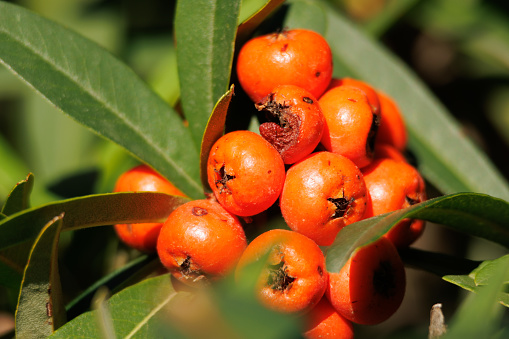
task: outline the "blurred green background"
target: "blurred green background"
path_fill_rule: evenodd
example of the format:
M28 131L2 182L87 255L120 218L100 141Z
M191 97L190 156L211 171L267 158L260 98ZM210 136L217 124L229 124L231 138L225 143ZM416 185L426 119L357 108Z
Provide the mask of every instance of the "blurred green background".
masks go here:
M505 177L509 179L509 1L499 0L329 0L373 39L379 40L405 62L428 86L439 99L460 122L465 133L482 148ZM118 147L100 138L58 111L4 67L0 65L0 204L16 183L32 171L36 179L32 203L37 205L57 199L111 191L116 176L137 162ZM172 29L175 1L153 0L140 1L132 0L18 0L13 2L58 22L97 42L127 64L172 106L177 104L179 93ZM73 296L99 278L138 254L118 243L110 227L101 227L62 236L62 280L69 296ZM409 288L403 307L391 320L373 328L360 328L359 337L388 333L394 338L396 328L404 338L409 331L426 332L430 306L436 302L443 302L446 321L464 292L425 272L408 269ZM492 259L504 252L501 248L483 241L471 239L443 228L431 226L415 247L478 259ZM16 296L14 292L0 289L0 309L12 313ZM243 8L260 6L265 1L243 0Z

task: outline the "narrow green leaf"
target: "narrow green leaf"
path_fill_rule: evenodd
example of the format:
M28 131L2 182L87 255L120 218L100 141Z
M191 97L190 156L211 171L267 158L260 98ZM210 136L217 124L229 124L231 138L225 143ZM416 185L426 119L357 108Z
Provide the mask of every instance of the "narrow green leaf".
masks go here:
M32 190L34 181L34 177L32 173L29 173L26 178L18 183L13 189L9 195L7 200L2 208L1 213L7 216L23 210L29 208L30 202L30 194Z
M500 330L502 323L501 321L505 310L496 302L499 302L500 291L503 283L509 278L509 257L505 257L505 259L497 262L490 281L490 285L477 289L476 293L469 296L462 304L454 316L450 323L448 331L444 337L448 339L455 338L491 338Z
M392 227L405 218L413 218L426 220L441 224L460 232L479 237L501 244L509 248L509 203L503 200L486 195L475 193L458 193L433 199L411 206L411 207L364 220L347 226L340 231L334 242L327 250L327 269L334 272L340 270L354 251L359 248L375 241L389 231Z
M286 2L290 5L288 11L285 17L284 26L290 29L298 28L303 29L308 29L324 35L327 27L327 23L325 9L320 3L312 0L292 0Z
M399 60L378 43L369 39L329 5L322 1L323 4L329 6L326 12L328 27L326 37L336 58L355 76L368 82L393 97L400 107L404 115L410 138L409 146L419 161L419 169L427 179L444 193L464 192L468 191L484 193L509 200L509 186L502 176L489 160L461 131L458 124L416 76Z
M191 135L176 112L135 75L131 70L110 54L90 41L52 22L15 5L0 1L0 61L62 111L99 134L119 144L141 160L151 165L190 197L198 198L203 196L199 175L199 156L192 144Z
M181 100L184 114L189 123L189 127L197 149L199 150L207 122L214 106L218 99L228 90L234 50L234 45L241 0L204 0L192 1L180 0L177 4L175 23L175 31L177 43L177 58L181 91Z
M66 216L63 222L63 230L73 230L88 227L121 223L163 222L174 208L190 200L189 199L155 192L116 193L92 195L55 202L22 211L0 221L0 249L5 248L35 237L44 226L44 221L49 219L64 212Z
M21 338L45 338L65 323L65 311L61 289L58 268L58 245L60 233L63 223L64 213L59 216L54 218L44 226L34 244L24 274L16 312L16 337Z
M270 0L265 2L266 4L260 8L245 20L241 22L238 28L237 35L237 48L246 42L247 40L259 25L282 4L284 3L284 0Z
M165 309L170 306L173 298L177 295L170 281L169 275L163 275L158 277L145 280L112 296L106 304L110 313L114 331L117 338L159 338L158 325L160 321L165 321L164 316ZM50 338L99 338L101 333L96 319L97 311L91 311L81 315L63 326L53 334ZM166 333L165 337L171 337L171 333Z
M0 250L0 286L4 286L15 290L19 289L22 280L24 269L28 260L32 245L32 241L27 241L15 246Z
M208 156L213 145L224 133L225 128L225 124L229 106L234 93L234 85L231 85L230 90L223 95L216 104L210 117L202 139L200 161L200 169L202 184L206 192L211 192L211 189L208 183L207 174L207 164Z

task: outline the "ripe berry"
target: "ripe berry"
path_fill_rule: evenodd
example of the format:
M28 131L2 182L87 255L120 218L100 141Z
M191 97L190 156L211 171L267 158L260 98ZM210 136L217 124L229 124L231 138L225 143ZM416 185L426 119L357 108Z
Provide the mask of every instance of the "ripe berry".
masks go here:
M380 115L373 113L368 101L367 97L363 91L357 88L349 86L339 86L327 91L319 100L319 104L326 121L321 142L326 150L345 156L351 160L360 168L364 167L372 161L375 141L376 136L379 123Z
M158 173L146 165L139 165L124 173L118 178L114 188L114 192L131 192L146 191L167 193L173 195L186 196L172 184ZM114 228L119 238L126 244L131 247L144 252L151 252L155 251L157 240L162 223L140 223L138 224L115 224Z
M387 158L375 160L368 166L363 169L364 179L370 195L370 201L365 217L370 217L401 209L426 200L425 182L418 171L412 166L405 162ZM411 219L405 219L389 231L386 236L398 247L402 247L407 246L414 242L423 232L425 223L423 220Z
M242 130L228 133L219 139L213 146L209 156L207 166L208 182L211 187L216 198L229 212L241 216L251 216L259 213L267 209L277 200L283 186L285 175L285 169L283 161L279 153L271 144L256 133Z
M407 142L407 133L406 128L402 114L398 106L394 100L386 94L379 91L378 94L380 101L382 112L376 143L386 143L392 145L401 151L405 150Z
M349 86L357 88L363 91L366 95L369 103L371 107L374 114L379 114L381 109L381 104L379 100L378 94L372 86L367 83L360 80L347 77L343 78L333 78L330 83L327 90L337 87L342 86Z
M327 287L328 278L325 269L325 258L320 248L310 239L298 233L289 230L273 229L258 236L248 245L239 262L236 271L236 278L240 279L244 273L243 269L249 264L268 258L257 280L255 293L262 304L271 309L286 313L298 313L307 311L317 304L324 294Z
M313 151L321 140L324 123L324 118L320 108L316 99L311 93L299 87L292 85L282 85L277 87L256 106L258 110L264 111L269 121L265 122L260 125L260 134L278 150L285 164L290 164L294 163L308 155Z
M326 292L326 296L334 308L344 317L357 324L374 325L383 322L396 312L404 297L406 283L404 265L394 245L387 239L383 237L373 243L360 249L352 255L340 272L329 272L329 286Z
M368 198L367 191L361 172L352 161L340 155L328 152L317 152L295 164L288 170L280 200L280 206L282 214L286 222L291 229L305 235L315 241L319 246L327 246L332 244L338 232L345 226L363 218Z
M354 339L354 331L352 322L340 315L331 305L327 298L324 296L316 306L303 316L306 321L305 332L301 335L306 339Z
M171 273L177 279L189 285L207 282L224 276L234 268L247 245L245 234L241 224L237 217L229 213L217 202L210 200L195 200L180 206L172 212L163 225L157 243L157 252L162 263Z
M237 74L240 84L253 102L257 103L270 93L276 86L290 84L304 88L317 98L325 91L332 77L332 53L326 40L319 34L309 30L299 29L292 29L253 38L242 47L239 53L236 66Z

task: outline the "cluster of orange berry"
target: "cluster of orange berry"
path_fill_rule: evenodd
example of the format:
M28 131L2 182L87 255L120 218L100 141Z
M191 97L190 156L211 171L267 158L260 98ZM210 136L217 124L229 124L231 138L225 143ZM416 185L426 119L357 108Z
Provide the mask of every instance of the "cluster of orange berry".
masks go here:
M115 225L121 239L131 246L144 251L157 250L160 260L176 279L190 285L218 279L234 271L236 278L241 278L247 265L263 259L267 261L256 283L256 293L262 303L272 310L306 316L305 338L353 338L353 323L373 325L386 320L399 308L405 291L405 270L397 249L413 243L423 231L424 221L405 219L381 239L355 253L340 272L328 272L321 246L331 245L343 227L360 220L406 207L426 199L424 182L419 173L403 156L407 137L402 117L397 106L391 98L364 82L349 78L333 79L332 53L325 39L314 31L294 29L253 38L242 47L236 60L236 73L241 86L265 119L259 126L260 135L243 129L225 134L212 146L207 163L207 178L213 193L208 199L191 201L175 209L163 224ZM144 164L122 175L117 184L115 191L157 191L178 195L184 195L170 183ZM252 239L247 239L244 229L246 219L263 213L278 203L282 217L290 229L271 229Z

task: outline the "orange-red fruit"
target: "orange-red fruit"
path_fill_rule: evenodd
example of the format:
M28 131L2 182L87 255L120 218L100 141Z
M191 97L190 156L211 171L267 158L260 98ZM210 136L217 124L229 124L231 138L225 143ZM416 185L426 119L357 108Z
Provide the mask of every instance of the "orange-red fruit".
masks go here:
M241 86L255 104L259 102L277 86L289 84L304 88L317 98L325 91L332 77L332 53L326 40L319 34L310 30L298 29L292 29L253 38L242 47L239 53L236 66L237 74Z
M291 85L282 85L277 87L258 104L256 106L258 110L265 112L268 120L260 125L260 134L278 150L285 164L290 164L294 163L308 155L316 148L321 139L325 121L317 100L313 95L306 90L297 86Z
M370 195L370 201L365 218L401 209L426 200L425 182L419 172L412 166L408 163L387 158L374 160L370 165L363 169L364 179ZM423 232L425 223L423 220L413 219L405 219L389 231L386 235L397 247L402 247L407 246L414 242Z
M347 77L343 78L333 78L330 83L327 90L337 87L342 86L348 86L355 87L362 90L366 95L373 112L376 114L379 114L381 109L381 104L379 99L378 94L374 88L366 82L356 79Z
M321 250L316 243L303 235L289 230L273 229L258 236L248 245L239 262L236 271L236 279L242 279L245 267L250 264L263 260L267 260L256 282L255 292L261 303L270 309L285 313L297 313L306 312L317 304L324 294L328 282L328 278L325 266L325 259Z
M236 215L243 216L251 216L259 213L269 208L278 198L284 183L285 173L284 163L279 153L271 144L258 134L248 131L242 130L225 134L214 144L209 155L207 167L208 182L213 191L216 198L224 208Z
M344 317L357 324L370 325L378 324L386 320L396 312L403 300L406 284L404 265L394 245L386 238L382 237L375 242L358 250L353 255L339 272L329 272L329 286L326 292L326 296L334 308Z
M392 145L385 143L380 143L376 142L375 145L374 159L390 158L396 161L407 162L407 160L403 154L402 152Z
M205 199L192 201L182 205L173 211L163 225L157 243L157 251L162 264L167 268L174 277L186 284L191 285L207 282L224 276L234 269L247 244L244 230L238 218L227 211L217 202Z
M382 110L381 119L376 142L379 143L386 143L392 145L401 151L405 150L407 142L407 132L403 116L397 104L391 97L384 93L379 91L378 94L380 100L381 110Z
M304 316L306 320L305 331L302 335L305 339L354 339L354 331L352 322L340 315L331 305L327 298L323 297L315 307Z
M367 98L365 92L355 87L347 86L339 86L327 91L319 100L319 104L326 121L321 142L326 150L345 156L351 160L360 168L369 164L373 160L374 145L379 123L380 115L373 112Z
M118 178L114 188L114 192L131 192L146 191L167 193L173 195L186 196L166 179L146 165L139 165L124 173ZM131 247L144 252L151 252L155 251L157 240L162 223L140 223L138 224L115 224L114 228L119 238L126 244Z
M290 228L295 231L303 234L315 241L319 246L327 246L332 244L337 234L344 226L360 220L364 217L368 197L365 183L361 172L353 162L343 156L329 152L317 152L295 164L288 170L280 200L280 206L283 217Z

